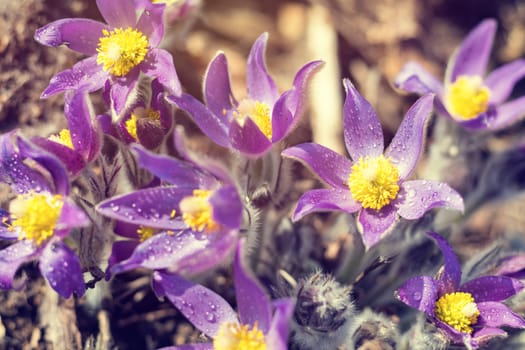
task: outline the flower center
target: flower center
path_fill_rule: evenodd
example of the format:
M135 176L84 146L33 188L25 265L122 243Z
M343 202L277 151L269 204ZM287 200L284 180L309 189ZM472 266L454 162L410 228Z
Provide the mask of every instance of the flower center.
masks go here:
M103 29L103 36L99 39L97 60L97 64L103 64L103 69L115 76L120 77L125 75L132 69L143 61L148 51L148 40L144 34L136 29L128 28L125 29L117 28L111 31Z
M148 239L152 237L155 233L155 229L153 228L140 225L136 232L138 234L140 242L143 242Z
M267 348L262 331L257 328L257 324L254 325L252 329L247 325L242 325L234 323L222 323L217 334L213 340L213 349L216 350L266 350Z
M448 293L439 298L435 305L435 313L438 319L452 327L460 332L471 334L473 330L471 326L477 322L477 319L480 313L473 297L470 293L462 292L456 292L452 293Z
M70 131L67 129L63 129L57 134L59 135L50 135L48 139L52 141L63 145L71 149L74 149L72 142Z
M183 221L194 231L211 233L217 230L219 226L213 219L213 208L209 202L209 198L212 192L211 191L196 189L191 196L188 196L182 199L179 206L182 214Z
M483 84L481 77L477 76L467 76L463 75L458 77L456 81L448 87L445 99L447 106L447 108L451 114L464 120L472 119L487 111L490 94L490 90L485 86Z
M38 246L51 237L52 237L64 203L61 195L56 195L29 193L17 196L10 204L10 210L12 217L12 222L8 229L12 231L19 229L20 231L19 239L24 239L33 240Z
M153 110L150 108L146 109L142 107L138 107L133 110L129 119L125 121L125 127L128 133L136 140L138 140L137 128L137 124L140 120L156 124L156 125L160 126L160 112Z
M272 136L272 129L271 114L270 107L265 103L248 99L243 99L239 104L235 113L234 111L234 118L243 126L245 118L250 118L258 127L267 138L271 140Z
M360 157L358 161L352 166L348 181L348 186L353 198L361 203L364 208L370 208L379 210L391 202L397 196L399 189L398 180L399 182L399 172L396 166L387 158L383 155L374 158L366 157Z

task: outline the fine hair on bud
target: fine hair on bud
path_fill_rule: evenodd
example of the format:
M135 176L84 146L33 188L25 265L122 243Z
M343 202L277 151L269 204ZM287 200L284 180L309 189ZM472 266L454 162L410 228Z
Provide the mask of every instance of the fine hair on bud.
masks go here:
M348 350L353 349L360 350L371 349L392 350L396 349L399 335L396 324L388 318L369 309L366 309L356 316L349 331L350 335L343 349Z
M296 303L292 319L290 343L290 349L313 350L331 350L336 349L343 344L348 335L348 331L354 315L354 307L351 295L351 288L340 284L330 275L320 272L316 272L299 281L294 291Z

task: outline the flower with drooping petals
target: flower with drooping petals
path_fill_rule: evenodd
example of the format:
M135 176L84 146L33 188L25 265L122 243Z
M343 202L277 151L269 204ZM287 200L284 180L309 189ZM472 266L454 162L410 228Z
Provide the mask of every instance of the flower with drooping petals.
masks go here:
M438 245L444 258L444 265L436 277L424 276L415 277L405 282L397 291L398 298L404 303L425 313L439 329L443 331L454 343L464 343L476 349L492 338L506 336L506 332L498 327L506 326L525 329L525 321L501 302L520 292L524 286L520 281L509 277L501 276L484 276L465 282L461 284L461 267L458 260L451 247L445 239L437 233L429 232L428 235L434 239Z
M64 110L68 124L68 129L63 129L57 134L47 138L39 137L33 137L31 141L46 150L54 154L57 158L61 160L71 175L76 176L93 160L98 156L101 145L101 137L98 130L93 124L91 108L89 98L87 94L81 91L67 91L65 94L65 106Z
M17 196L9 203L9 212L1 211L0 238L17 241L0 251L0 289L21 289L24 285L25 280L15 280L15 275L21 265L29 261L38 260L41 273L60 296L67 298L74 293L80 296L85 292L85 288L79 258L63 241L72 228L86 226L89 222L87 216L73 202L68 196L69 190L69 181L67 173L61 162L51 154L44 151L13 132L0 136L0 180L11 185Z
M97 0L97 5L107 24L84 18L68 18L55 21L37 30L34 38L41 44L54 47L65 45L71 49L91 56L74 65L72 68L59 73L52 78L41 97L46 98L62 91L81 89L86 92L96 91L109 82L112 106L118 114L125 107L130 92L136 87L141 73L156 79L172 94L180 95L181 87L173 63L172 55L165 50L157 48L164 34L163 20L164 4L151 4L144 9L138 18L134 0Z
M231 89L227 61L224 53L218 53L209 65L205 76L204 87L204 97L206 106L187 93L180 96L167 96L168 100L189 113L195 122L206 135L218 145L235 149L246 155L253 157L261 156L270 150L272 145L280 141L290 133L296 125L305 110L306 102L306 88L312 77L322 66L323 61L315 61L308 63L301 68L296 75L291 89L279 95L275 82L267 71L264 55L268 36L265 32L255 42L248 57L247 68L247 97L239 101L234 98Z
M201 349L218 350L287 350L288 323L293 311L293 302L289 299L282 299L271 302L264 291L248 272L242 260L242 239L238 245L235 256L234 267L234 280L238 311L238 315L222 297L207 288L193 283L179 276L159 271L154 272L153 287L159 297L166 296L184 315L191 322L202 332L214 340L212 342L168 347L162 350Z
M427 121L431 114L433 95L427 95L418 100L408 111L389 147L384 152L383 135L380 123L375 112L368 102L360 95L350 81L345 78L344 83L347 94L344 106L344 137L347 149L352 161L323 146L313 143L307 143L286 149L281 155L301 161L332 188L328 189L316 189L303 194L297 204L293 217L295 221L312 212L337 210L352 213L359 212L357 220L366 247L371 247L393 228L399 216L409 220L418 219L427 211L435 207L446 207L462 211L464 207L462 197L445 183L423 180L407 180L419 159L423 144Z
M437 97L435 102L438 112L455 121L467 129L480 130L480 129L495 130L503 128L515 122L525 115L525 96L507 102L515 84L525 76L525 59L519 59L498 68L486 76L487 65L497 26L496 20L488 19L483 21L470 32L450 59L447 66L445 78L443 84L418 64L414 62L410 62L405 65L395 80L395 85L403 90L422 95L431 92L435 93Z
M177 148L179 153L192 162L185 162L165 156L154 154L137 145L131 146L138 156L138 164L162 180L162 185L138 190L130 193L108 199L97 206L97 211L103 215L122 222L134 225L138 229L148 230L153 228L156 233L136 246L130 255L133 243L123 243L115 242L112 256L126 258L111 267L110 273L114 274L140 267L148 268L154 270L169 269L178 273L189 273L194 274L220 264L223 259L231 253L237 240L243 212L243 205L230 177L221 165L210 159L195 157L179 143Z

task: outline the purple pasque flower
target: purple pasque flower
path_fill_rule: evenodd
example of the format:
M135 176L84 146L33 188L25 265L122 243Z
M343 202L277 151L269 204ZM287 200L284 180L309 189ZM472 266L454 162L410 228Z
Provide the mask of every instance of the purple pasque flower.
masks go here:
M162 350L210 349L274 350L287 350L288 324L293 311L293 302L289 299L282 299L271 302L265 292L247 270L242 260L243 240L240 240L236 251L234 263L234 280L238 312L238 316L226 300L211 290L202 286L191 282L177 275L167 273L163 271L155 271L154 276L153 287L158 297L166 296L184 315L191 322L201 331L213 340L213 342L167 347Z
M133 145L132 149L137 153L139 165L148 170L162 181L161 186L142 189L106 200L97 206L98 212L110 218L139 227L143 230L154 230L152 237L139 244L127 259L112 266L110 273L115 274L138 267L144 267L154 270L169 269L178 273L197 273L220 264L223 259L232 252L237 240L243 212L243 205L235 187L219 165L210 160L202 159L209 164L195 164L152 153L137 145ZM126 256L126 252L115 246L112 251L114 256ZM191 160L189 153L179 147L179 153ZM129 251L131 243L127 243L127 247L121 247Z
M44 45L55 47L65 45L71 49L90 56L77 63L71 68L55 75L41 97L46 98L62 91L82 89L87 92L95 91L108 84L113 108L119 113L125 106L130 93L136 86L141 73L156 79L172 94L179 95L181 88L170 53L157 47L164 36L163 16L165 4L151 4L138 14L134 0L96 0L97 5L107 24L84 18L69 18L58 20L38 29L35 34L35 40Z
M92 107L88 96L85 92L79 91L67 91L65 94L65 106L64 110L68 124L68 129L63 129L57 134L47 138L41 137L33 137L31 141L53 154L62 161L71 176L77 176L85 167L89 163L97 157L100 151L101 143L101 136L98 129L93 125L92 114Z
M525 321L501 302L521 291L525 285L518 280L504 276L484 276L465 282L461 284L461 267L458 260L451 247L445 239L437 233L429 232L428 235L434 239L438 245L444 258L444 265L436 277L420 276L409 279L398 289L397 296L402 302L425 313L439 329L443 331L454 343L464 343L470 345L473 349L479 347L491 338L496 337L506 336L506 332L498 327L506 326L525 329Z
M498 68L485 76L496 30L497 22L493 19L486 19L473 29L467 36L449 60L443 84L417 63L413 62L407 63L395 80L395 85L400 89L422 95L431 92L436 94L436 107L439 112L468 129L478 130L482 129L495 130L503 128L513 123L525 115L525 96L507 102L515 84L525 76L525 59L519 59Z
M63 241L68 235L71 229L88 225L89 221L87 217L68 196L69 190L69 181L67 172L62 164L57 158L24 139L14 131L0 136L0 180L11 185L17 196L9 203L9 212L1 211L0 238L17 241L0 251L0 289L22 289L25 280L15 280L15 275L21 265L30 261L38 260L41 273L60 296L67 298L73 293L81 295L85 292L85 288L79 258Z
M179 96L167 96L168 100L189 113L195 122L206 135L218 145L235 149L250 157L259 157L269 151L272 145L280 141L290 133L297 124L306 107L306 87L313 76L323 65L323 61L313 61L303 66L296 75L291 89L279 95L275 82L267 71L264 55L269 34L264 33L256 40L250 52L247 63L247 97L239 101L235 99L231 90L227 60L225 55L221 52L210 62L204 80L204 94L206 106L189 94L183 94Z
M371 247L393 228L399 216L409 220L418 219L427 211L435 207L446 207L463 211L464 207L462 197L446 184L441 182L424 180L407 180L416 165L422 150L427 121L431 114L433 95L426 95L421 98L409 109L389 147L384 150L382 129L378 118L372 107L357 91L349 80L343 80L347 95L344 105L344 137L347 150L352 160L348 159L325 147L314 143L306 143L286 149L281 155L298 160L307 166L332 188L311 190L302 195L297 204L293 217L294 222L311 212L326 211L343 211L349 213L358 212L357 222L366 247Z
M171 129L173 124L173 112L172 107L165 99L165 94L164 87L155 79L148 87L140 88L141 92L135 101L122 111L121 115L113 118L111 112L98 116L98 120L104 133L109 134L127 143L139 143L148 149L154 149L159 147Z

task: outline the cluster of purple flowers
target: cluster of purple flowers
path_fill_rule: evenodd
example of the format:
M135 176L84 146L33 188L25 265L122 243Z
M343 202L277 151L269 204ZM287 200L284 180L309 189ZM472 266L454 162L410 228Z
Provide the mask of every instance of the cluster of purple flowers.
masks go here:
M100 263L107 265L106 279L139 267L152 272L152 286L158 297L166 297L192 324L210 338L210 342L164 348L169 349L217 349L275 350L288 348L289 320L294 317L295 300L291 297L272 300L256 277L250 244L259 239L268 203L254 203L249 174L240 169L257 171L257 162L264 162L270 155L298 160L329 187L307 191L298 200L290 217L295 223L311 213L333 211L345 213L355 226L367 253L380 246L388 234L393 241L402 239L398 223L412 224L436 207L464 212L463 196L446 183L414 177L425 143L433 110L469 130L495 130L511 125L525 114L525 96L507 102L513 87L525 74L525 59L512 62L484 76L496 28L495 20L485 20L467 36L450 60L443 85L416 63L408 63L394 82L400 89L422 95L408 110L389 146L385 148L383 131L375 110L348 79L343 80L346 97L343 108L344 140L350 159L317 143L305 143L282 149L283 140L295 129L308 107L308 85L323 65L322 61L308 62L298 70L289 89L281 93L266 66L265 57L268 35L263 33L253 45L247 59L246 93L238 100L232 92L226 55L220 51L211 61L204 76L203 102L182 90L170 52L161 48L167 9L176 19L199 7L195 1L174 1L96 0L105 23L83 18L57 20L37 30L34 38L43 45L55 47L64 45L89 57L51 78L42 99L63 92L68 128L48 137L25 138L19 130L0 135L0 177L14 192L8 210L1 210L0 239L16 241L0 250L0 289L22 289L25 281L19 274L24 263L37 260L43 276L61 297L81 296L87 291L83 275L89 271L77 254L80 243L73 234L106 219L112 226L99 234L109 234L112 245ZM507 335L501 326L525 328L525 321L502 302L524 288L519 276L482 276L461 283L461 266L446 239L436 233L429 233L442 251L445 267L434 277L424 276L408 279L395 293L400 301L425 313L451 342L477 348L492 338ZM184 130L174 126L173 109L185 110L205 135L232 155L226 162L194 151L186 145ZM192 281L193 276L228 264L232 256L236 309L214 291ZM89 97L101 89L106 111L97 115ZM118 163L110 177L109 157ZM104 153L111 145L116 147L117 156ZM347 312L337 325L346 323Z

